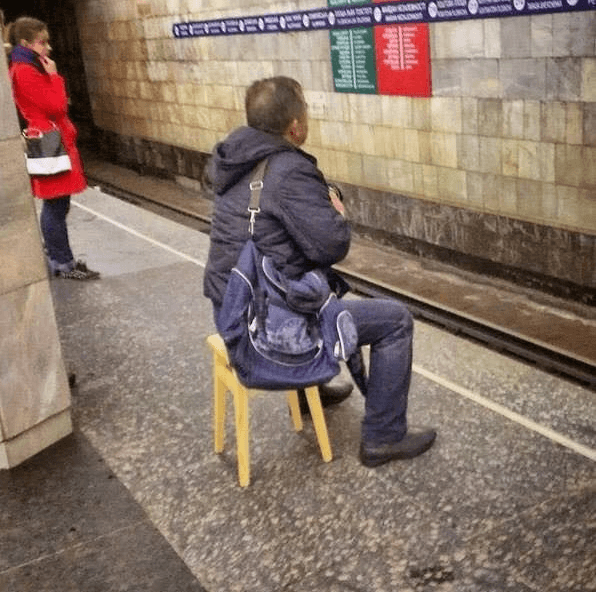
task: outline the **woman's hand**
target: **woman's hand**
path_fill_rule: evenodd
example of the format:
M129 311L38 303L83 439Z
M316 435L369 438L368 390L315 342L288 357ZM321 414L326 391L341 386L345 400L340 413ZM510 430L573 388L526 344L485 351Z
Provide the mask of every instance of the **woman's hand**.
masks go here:
M57 70L55 62L48 57L46 56L39 56L39 58L45 70L48 74L52 74L57 73Z

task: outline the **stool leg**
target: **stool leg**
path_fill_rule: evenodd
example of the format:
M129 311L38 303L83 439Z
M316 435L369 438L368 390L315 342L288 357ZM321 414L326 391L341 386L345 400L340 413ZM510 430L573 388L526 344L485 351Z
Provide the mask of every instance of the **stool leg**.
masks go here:
M303 428L303 423L300 411L298 396L298 392L294 390L295 391L287 391L287 400L289 407L291 416L295 431L301 431Z
M234 399L237 447L238 476L240 486L245 487L249 485L250 479L249 435L249 423L248 390L244 388L241 384L237 383L233 391Z
M214 398L213 402L214 408L214 448L216 453L220 453L224 451L225 431L225 418L226 396L226 389L225 382L220 374L226 370L225 360L215 353L214 356L214 369L213 373L214 391Z
M306 388L306 396L308 403L314 428L317 438L323 459L326 463L332 460L332 454L325 419L318 389L318 386Z

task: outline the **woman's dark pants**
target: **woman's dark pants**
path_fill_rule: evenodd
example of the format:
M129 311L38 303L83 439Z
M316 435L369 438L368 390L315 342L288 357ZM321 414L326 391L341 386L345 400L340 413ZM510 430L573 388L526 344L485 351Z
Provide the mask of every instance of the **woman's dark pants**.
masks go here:
M74 266L74 257L70 247L66 219L68 213L70 208L70 195L49 199L44 199L40 219L40 225L51 273L59 271L69 271Z

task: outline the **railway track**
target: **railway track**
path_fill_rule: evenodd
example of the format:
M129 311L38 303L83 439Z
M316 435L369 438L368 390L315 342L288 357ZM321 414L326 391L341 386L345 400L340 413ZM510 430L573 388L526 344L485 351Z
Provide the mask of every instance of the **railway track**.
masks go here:
M407 304L414 317L427 321L450 332L470 338L500 353L504 353L534 364L543 370L561 375L574 380L596 391L596 369L593 365L540 344L524 339L498 327L487 325L403 293L396 289L387 289L360 277L356 277L342 270L342 274L356 292L369 297L384 297L397 298Z

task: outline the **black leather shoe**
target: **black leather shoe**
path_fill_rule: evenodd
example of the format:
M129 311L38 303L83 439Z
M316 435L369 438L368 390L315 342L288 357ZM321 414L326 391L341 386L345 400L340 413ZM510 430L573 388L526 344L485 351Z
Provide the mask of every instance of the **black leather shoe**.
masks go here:
M352 392L353 388L353 383L345 381L333 380L329 382L318 386L322 407L327 407L338 404L348 398ZM301 414L308 415L310 411L304 390L299 389L298 394L300 408Z
M350 396L353 390L353 385L351 381L333 379L333 380L318 387L323 407L324 407L340 403Z
M413 458L427 451L434 443L436 436L436 431L431 428L411 427L400 441L391 444L367 445L361 441L360 450L360 459L362 464L367 467L375 467L394 460L409 459Z

